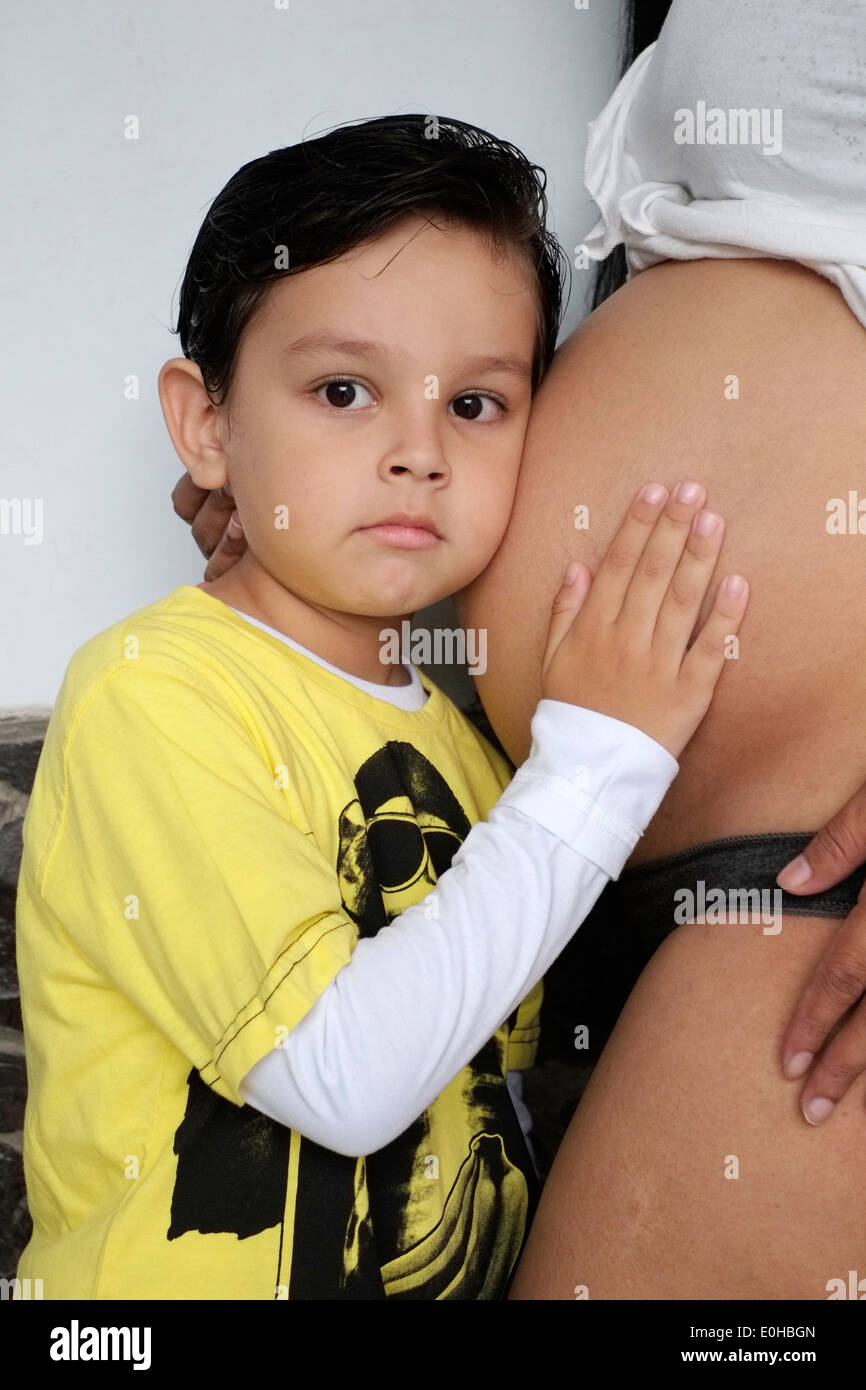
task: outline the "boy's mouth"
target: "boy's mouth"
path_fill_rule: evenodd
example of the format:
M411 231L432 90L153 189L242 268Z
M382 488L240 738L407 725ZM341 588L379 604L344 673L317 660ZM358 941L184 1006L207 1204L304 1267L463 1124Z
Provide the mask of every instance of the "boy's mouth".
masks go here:
M384 543L412 549L430 548L442 539L431 518L424 516L411 516L406 513L398 513L370 526L357 529Z

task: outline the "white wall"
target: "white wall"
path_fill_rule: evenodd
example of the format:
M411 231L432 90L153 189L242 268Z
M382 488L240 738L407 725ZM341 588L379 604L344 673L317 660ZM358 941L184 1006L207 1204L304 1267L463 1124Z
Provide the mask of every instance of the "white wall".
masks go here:
M42 510L42 541L31 545L0 512L0 708L52 705L70 655L86 638L182 583L199 583L205 563L170 503L170 491L181 470L162 418L155 382L162 361L181 352L171 332L184 265L207 206L235 170L251 158L344 122L403 110L455 115L513 142L547 171L552 230L571 251L594 222L594 206L581 186L586 127L612 91L617 60L619 0L589 0L585 11L570 0L369 0L145 0L81 0L5 1L0 113L3 206L0 287L3 334L0 499L28 499ZM589 272L576 270L563 336L581 319ZM125 399L124 380L133 373L140 381L140 399ZM140 139L124 138L124 121L131 114L140 121Z

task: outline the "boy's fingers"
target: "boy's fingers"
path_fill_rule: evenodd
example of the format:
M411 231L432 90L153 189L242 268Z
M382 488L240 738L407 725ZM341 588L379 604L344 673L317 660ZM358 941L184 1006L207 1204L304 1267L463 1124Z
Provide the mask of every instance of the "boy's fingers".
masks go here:
M546 673L548 664L572 625L575 615L581 608L592 583L592 577L588 567L580 562L572 561L569 567L573 566L575 571L573 583L568 584L565 577L554 598L548 632L547 642L542 664L542 672Z
M810 894L822 891L838 883L866 861L866 785L863 785L849 800L816 834L803 851L781 871L776 880L780 887L789 892Z
M235 512L233 512L230 521L226 524L222 537L211 555L204 574L204 579L207 583L218 578L234 565L247 548L246 537ZM232 534L236 523L239 534Z
M678 658L678 665L682 660L697 619L717 562L724 534L724 520L718 513L702 509L694 516L686 546L665 594L655 627L653 646L661 655L669 654Z
M612 623L618 618L635 569L659 517L660 510L668 498L668 490L661 484L651 483L644 486L634 498L624 521L615 535L599 567L592 586L590 601L594 618L601 622Z
M728 575L721 583L717 592L714 607L708 619L697 635L682 664L682 671L688 675L689 680L697 682L711 689L717 681L726 660L727 639L736 634L742 622L749 596L749 585L742 576Z
M690 535L693 518L706 498L706 488L701 484L686 479L674 489L644 549L622 605L621 620L624 627L652 638L661 606Z

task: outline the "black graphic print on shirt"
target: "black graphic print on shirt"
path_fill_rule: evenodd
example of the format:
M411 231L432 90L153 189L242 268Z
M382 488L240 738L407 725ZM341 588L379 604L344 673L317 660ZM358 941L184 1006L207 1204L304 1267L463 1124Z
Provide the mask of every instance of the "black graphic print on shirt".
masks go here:
M450 1089L390 1144L366 1158L347 1158L300 1137L291 1231L283 1230L289 1175L290 1131L250 1106L237 1107L209 1089L194 1069L189 1076L186 1112L174 1139L178 1160L168 1240L190 1233L232 1232L242 1239L276 1228L280 1234L274 1286L287 1285L289 1299L495 1299L503 1297L538 1198L538 1183L505 1083L501 1039L487 1041ZM390 740L362 764L354 779L356 795L339 813L337 870L344 907L363 937L370 937L433 888L472 826L439 770L410 743ZM449 1180L439 1170L447 1129L447 1145L458 1144L462 1158Z

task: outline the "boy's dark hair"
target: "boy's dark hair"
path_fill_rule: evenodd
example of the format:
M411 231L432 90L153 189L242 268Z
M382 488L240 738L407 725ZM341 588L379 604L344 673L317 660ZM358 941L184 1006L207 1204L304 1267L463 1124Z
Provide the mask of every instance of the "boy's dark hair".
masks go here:
M193 245L181 287L177 330L184 355L197 363L212 401L221 405L230 393L241 335L265 297L268 283L291 273L325 263L378 234L410 212L442 215L486 232L497 251L509 247L522 254L538 285L539 326L531 380L533 393L554 355L562 310L565 252L547 228L546 174L515 147L472 125L452 118L407 113L337 127L319 137L273 151L240 167L213 201Z

